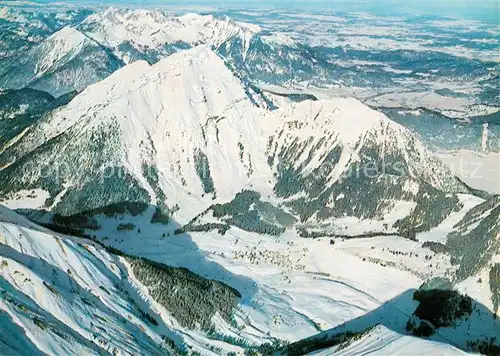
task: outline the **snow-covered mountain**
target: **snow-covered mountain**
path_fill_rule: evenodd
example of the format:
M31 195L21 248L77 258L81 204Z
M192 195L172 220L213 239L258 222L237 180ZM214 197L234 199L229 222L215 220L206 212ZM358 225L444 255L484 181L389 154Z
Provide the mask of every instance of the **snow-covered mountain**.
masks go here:
M118 257L108 254L100 248L73 238L66 238L33 224L1 206L0 214L1 248L1 307L2 354L51 353L73 354L78 353L93 354L112 352L113 348L118 348L126 352L147 352L152 354L161 349L159 336L151 337L152 324L140 314L147 315L137 303L137 291L131 295L127 288L131 287L126 269Z
M2 172L15 171L26 163L37 156L49 165L56 162L69 168L63 182L54 186L52 182L42 182L36 173L25 181L22 177L18 187L53 186L49 190L53 196L87 189L109 169L123 169L130 182L130 190L121 197L123 183L110 185L117 188L116 194L109 194L106 186L101 197L93 191L94 200L82 205L80 211L120 201L132 200L157 202L173 206L184 201L189 205L189 193L198 196L205 194L231 196L241 189L252 174L251 169L262 171L267 168L264 157L257 154L265 143L261 130L263 117L240 83L224 65L223 61L207 47L199 47L192 50L176 54L150 67L146 62L137 62L118 71L102 82L89 87L68 105L55 111L31 127L16 144L2 153L3 164L16 163ZM75 206L71 204L63 209L62 204L58 210L73 214ZM115 170L109 179L120 180L120 175ZM78 169L85 167L86 173L83 177ZM263 140L261 144L255 145L256 140ZM84 151L76 147L87 147ZM37 167L37 172L45 168ZM231 176L231 184L226 180ZM240 158L242 149L245 154Z
M214 200L228 202L245 187L285 201L285 205L304 223L315 223L348 216L360 219L373 219L381 221L375 230L393 232L392 227L406 234L434 227L461 204L454 194L468 190L404 128L353 99L333 99L322 101L307 101L270 113L261 104L265 98L251 91L225 66L224 61L206 45L172 55L152 66L140 61L125 67L104 80L87 88L67 105L52 112L25 131L16 143L0 153L0 163L5 167L0 176L11 184L1 187L4 200L22 189L42 189L48 194L45 206L56 212L68 215L123 201L138 201L155 204L170 211L178 209L181 222L186 222L210 206ZM42 167L34 162L45 162Z
M235 11L214 11L211 15L187 14L176 16L157 10L110 8L94 13L87 10L78 10L59 13L27 12L4 8L0 19L2 46L8 48L5 56L31 47L64 26L74 26L128 64L136 60L145 60L152 64L175 52L201 44L211 45L230 65L240 77L247 77L255 84L262 86L275 85L282 90L299 91L311 94L322 93L328 97L341 94L356 97L372 107L386 107L410 109L427 108L454 118L487 115L498 113L498 97L495 85L498 81L498 68L495 57L495 40L483 24L474 24L485 31L446 31L442 28L420 28L419 21L408 20L403 26L415 27L405 42L399 37L381 39L369 31L387 21L348 15L344 18L324 19L306 14L288 14L271 13L258 17ZM442 40L442 51L425 36L426 30L434 34L437 42ZM482 56L482 51L488 60L480 61L474 59L476 55Z
M158 10L133 10L113 8L109 8L103 12L93 14L83 21L78 28L87 35L103 45L111 49L126 62L143 59L153 63L166 56L181 49L185 49L200 44L205 44L216 47L229 40L235 38L241 40L243 46L247 45L253 35L260 31L259 27L248 24L235 22L227 18L219 19L209 15L200 15L193 13L175 17ZM240 47L240 50L245 51L245 47Z
M458 205L458 199L449 193L466 192L465 188L440 161L435 158L407 129L393 122L383 115L371 109L354 99L338 99L334 100L307 101L287 107L272 114L278 117L272 121L281 123L269 138L268 145L269 162L278 174L274 190L278 196L286 198L293 211L304 221L314 218L320 222L331 217L355 216L361 218L384 218L392 212L403 214L395 224L405 229L408 225L417 230L424 230L438 223ZM437 195L440 206L435 205Z
M367 351L370 355L395 355L403 353L409 354L452 355L467 355L468 353L462 351L450 345L432 342L398 333L391 330L382 325L378 325L359 333L345 334L337 335L321 334L314 338L296 343L285 349L287 352L281 352L282 355L297 355L302 354L306 355L327 356L337 355L340 356L357 356L366 355Z
M415 110L409 110L402 108L377 108L393 120L409 128L420 136L426 145L438 151L451 151L463 149L482 152L498 152L498 143L500 139L500 133L498 126L500 123L500 112L488 115L472 116L466 121L459 121L434 111L422 108Z
M34 47L25 52L21 52L4 60L0 64L0 87L6 89L20 89L26 87L43 90L57 97L72 91L81 91L89 85L103 79L123 65L121 61L113 55L110 51L72 27L64 27Z
M346 347L372 347L373 333L364 331L380 322L385 328L374 329L383 336L377 345L395 346L401 335L414 333L420 326L407 330L407 323L425 323L413 292L430 278L446 278L461 293L470 293L476 300L477 311L469 319L484 326L480 328L461 319L451 326L437 327L432 343L403 336L408 349L419 347L458 353L444 342L468 351L481 350L499 326L492 316L498 298L495 280L495 246L481 254L481 263L464 280L455 276L469 262L440 251L441 244L423 246L417 239L429 240L450 234L449 242L475 251L472 237L488 231L483 247L495 242L498 220L491 220L495 209L479 198L458 193L468 191L406 129L353 99L308 100L272 111L265 108L265 97L252 91L226 67L225 63L210 47L204 45L172 55L151 66L142 60L121 68L104 80L89 86L66 104L45 112L13 139L0 154L1 197L4 203L48 227L80 238L57 234L3 209L3 278L7 296L3 305L9 351L26 345L50 354L70 351L68 343L76 344L80 353L112 352L114 348L125 353L173 353L178 349L215 355L252 350L265 354L325 331L347 325L355 336ZM493 287L476 289L478 276L487 279ZM330 345L316 352L342 352L340 345ZM350 174L375 161L366 175ZM466 235L470 228L478 218L481 223L474 235ZM327 239L300 238L328 235ZM399 231L412 239L394 235ZM349 198L347 206L340 193Z
M500 262L500 195L495 195L475 207L468 212L460 222L456 224L447 238L447 246L452 256L452 262L461 267L457 271L457 279L462 281L486 270L486 274L493 275L493 268L492 261ZM495 281L491 280L490 288L493 295L495 287L494 284ZM496 301L494 310L497 310L500 302ZM486 281L490 279L485 276Z

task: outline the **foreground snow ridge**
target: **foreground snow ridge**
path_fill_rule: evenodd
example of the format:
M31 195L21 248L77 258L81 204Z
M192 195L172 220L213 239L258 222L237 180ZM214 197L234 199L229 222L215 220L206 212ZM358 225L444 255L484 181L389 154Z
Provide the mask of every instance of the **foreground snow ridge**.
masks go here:
M324 307L335 306L334 299L324 301L311 293L312 284L308 293L299 289L292 293L294 284L287 288L295 300L289 312L285 312L281 294L266 286L259 285L258 298L266 298L255 305L242 301L234 322L241 325L237 327L229 325L220 315L213 318L218 333L208 337L198 331L187 330L175 309L168 310L153 296L147 282L137 275L136 265L145 263L105 251L100 245L85 239L57 234L35 224L5 208L0 206L0 291L3 297L0 301L2 341L0 348L2 354L26 354L27 349L34 353L80 355L103 354L181 354L198 352L204 355L216 355L234 352L243 354L244 345L260 344L269 339L264 332L268 327L264 317L281 310L280 322L270 329L273 334L278 327L291 333L287 337L294 341L299 336L292 331L303 324L306 314L313 317L311 301L316 300ZM383 326L375 326L358 337L337 346L311 353L317 355L355 355L373 352L388 355L426 350L432 354L461 355L461 351L447 345L401 335ZM367 306L376 301L373 297L346 285L335 287L339 298L349 297L350 302ZM252 268L257 279L266 280L258 269ZM346 308L339 304L335 314ZM316 315L316 322L327 315ZM294 319L293 324L280 326L279 323L289 323ZM218 342L216 335L226 337ZM311 279L302 283L312 283Z
M424 354L431 355L441 355L445 356L464 355L468 354L452 346L399 334L380 325L378 325L360 338L354 342L310 353L307 355L324 356L328 356L332 355L341 356L360 356L369 354L378 356L393 355L420 355Z

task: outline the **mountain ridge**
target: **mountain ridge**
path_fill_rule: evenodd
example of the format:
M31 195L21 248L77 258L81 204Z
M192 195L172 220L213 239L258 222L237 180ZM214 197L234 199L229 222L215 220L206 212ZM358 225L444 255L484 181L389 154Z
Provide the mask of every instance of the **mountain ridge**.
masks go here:
M81 91L90 84L103 79L124 64L108 50L73 27L66 26L45 39L40 43L24 53L6 59L0 67L0 87L15 89L27 87L44 90L57 97L72 91Z

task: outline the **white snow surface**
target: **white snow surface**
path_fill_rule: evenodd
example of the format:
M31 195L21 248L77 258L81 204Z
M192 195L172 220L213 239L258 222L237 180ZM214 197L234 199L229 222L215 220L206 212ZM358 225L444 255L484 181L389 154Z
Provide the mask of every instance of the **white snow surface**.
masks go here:
M85 45L92 42L87 37L77 30L72 27L67 26L56 32L45 40L39 48L40 51L45 53L41 57L37 65L37 73L35 78L41 76L53 67L61 66L60 60L64 59L67 63L73 58L78 55ZM69 58L66 56L72 56Z
M98 233L109 236L109 243L131 253L175 266L187 267L196 273L225 282L239 290L242 296L236 318L244 327L236 330L220 318L213 319L218 329L226 335L234 335L251 343L265 342L270 336L292 341L311 336L373 311L400 294L417 287L422 281L415 269L422 269L425 263L422 250L416 242L394 239L390 241L380 238L337 242L338 246L331 246L327 240L299 239L292 234L278 240L234 229L223 236L216 233L195 233L190 237L174 235L160 240L156 235L165 228L149 226L147 215L129 219L146 233L118 232L115 227L120 221L102 217L105 228ZM8 345L19 352L27 348L23 343L48 354L88 355L116 348L122 354L157 354L161 335L167 335L178 343L182 342L205 355L214 355L232 351L241 352L240 348L207 338L200 332L182 329L167 310L150 298L146 289L136 280L124 259L108 253L99 246L87 240L56 234L0 206L0 286L6 293L0 303L8 332L4 334ZM430 352L460 354L453 347L400 335L403 326L396 323L394 331L380 326L350 346L355 350L377 350L387 347L387 354L398 354L398 350L412 351L422 347ZM398 259L395 255L383 255L382 248L419 251L422 256L413 259L414 266L407 269L387 264L387 258ZM393 308L390 312L404 320L414 307L413 302ZM137 306L162 319L157 327L145 322L137 310ZM363 245L371 252L374 245L380 260L362 258ZM213 352L210 346L220 347L223 352ZM21 334L15 334L13 327L23 330ZM46 329L37 319L49 323ZM125 283L122 288L118 287L124 275Z
M258 30L224 23L220 29L213 18L190 14L165 24L185 30L184 26L215 27L209 43L177 53L151 66L145 61L135 62L117 71L104 80L88 87L68 104L40 121L15 144L26 154L58 135L76 127L84 138L104 127L118 132L119 142L114 158L130 170L154 199L157 194L141 174L144 161L159 168L159 184L167 197L182 208L174 217L181 225L212 204L215 199L228 200L244 188L250 187L271 195L273 172L266 161L266 148L269 136L285 131L275 144L284 146L296 139L315 146L323 135L327 140L306 167L310 172L321 163L316 159L338 145L344 147L339 163L329 178L331 183L337 181L350 163L359 159L360 142L370 137L384 148L391 146L403 151L412 137L406 129L354 99L336 98L292 104L275 112L254 105L242 84L208 46L230 36ZM232 228L223 236L215 231L173 235L179 224L151 225L151 207L145 214L126 218L144 233L116 231L120 221L99 216L102 230L90 233L125 252L174 266L185 267L200 275L227 283L242 294L238 318L252 321L237 333L218 318L214 319L218 329L253 343L267 341L268 335L290 341L297 341L369 313L401 294L419 287L424 280L453 270L449 260L421 247L421 243L397 237L375 237L369 239L338 241L333 246L329 239L299 239L294 230L276 238ZM12 324L21 328L34 347L49 354L95 354L103 348L116 348L131 354L154 352L161 333L168 333L208 355L213 353L208 346L217 346L228 352L236 350L234 346L209 340L201 333L182 330L168 312L153 302L132 275L127 275L127 287L135 301L162 316L163 322L157 331L143 321L123 292L117 289L115 283L129 268L123 260L88 241L52 233L5 209L0 207L0 260L3 286L18 299L31 299L30 313L3 299L0 306ZM387 351L395 354L402 349L455 354L456 349L403 336L404 326L397 324L395 332L381 327L350 346L352 354ZM140 15L139 20L118 10L107 10L107 14L117 33L96 32L99 40L117 44L132 33L152 38L150 30L162 32L162 27L149 28L141 22L163 14L155 12ZM419 160L406 159L410 169L436 187L444 189L449 171L416 141ZM192 157L198 149L207 156L217 195L203 197L203 188ZM447 232L480 200L464 195L465 209L452 215L422 239L445 242L435 235ZM12 208L40 208L47 192L20 191L18 196L5 202ZM69 337L70 341L43 330L33 322L32 313L48 313ZM59 295L49 288L52 272L46 264L75 277ZM104 306L96 311L70 293L72 287L98 297ZM393 219L402 218L414 208L411 202L399 202L389 214ZM415 305L410 302L393 312L404 320ZM69 27L62 32L75 37L72 46L79 46L81 37ZM364 228L364 222L346 218L345 226ZM404 190L418 192L419 186L409 181ZM476 293L481 300L490 298L489 293ZM64 58L65 46L53 58ZM297 166L306 160L305 154L296 161ZM433 255L432 263L426 259L425 255Z
M388 119L385 115L370 108L354 98L335 97L328 99L323 99L316 101L307 100L300 103L290 105L271 113L266 121L271 131L267 134L279 133L277 139L273 144L278 150L292 143L305 143L307 147L294 163L295 168L305 165L304 172L311 172L321 164L320 158L337 146L342 148L341 157L328 178L329 182L335 182L346 172L349 165L361 159L360 152L364 147L364 143L372 139L376 145L381 147L381 158L384 159L384 155L396 152L403 156L404 164L408 167L410 176L415 176L429 183L435 187L449 191L451 182L449 169L440 162L406 128ZM314 147L314 158L307 162L309 152ZM412 191L418 191L418 184L414 183L412 187L406 187ZM383 171L389 167L376 167Z
M121 61L98 43L73 27L67 26L55 32L50 36L26 51L17 53L9 58L5 59L6 66L2 66L2 87L10 89L18 89L29 87L47 92L56 97L60 96L72 91L81 91L89 85L103 79L114 70L120 66Z
M380 356L405 354L406 355L440 355L444 356L461 355L466 355L468 354L452 346L408 336L397 333L379 324L367 334L355 341L346 345L337 346L310 353L307 355L324 356L350 356L375 355Z

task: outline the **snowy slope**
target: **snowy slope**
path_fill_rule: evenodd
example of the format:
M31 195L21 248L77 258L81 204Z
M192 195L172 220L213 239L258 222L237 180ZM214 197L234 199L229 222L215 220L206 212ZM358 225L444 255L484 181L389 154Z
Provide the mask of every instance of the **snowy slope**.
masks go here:
M36 354L96 355L100 354L141 355L175 355L181 352L196 351L206 355L213 355L241 350L241 348L206 336L204 332L186 327L178 316L189 315L189 304L193 297L188 294L183 295L182 288L199 288L189 283L191 279L200 284L213 283L203 293L209 297L217 284L189 274L186 270L173 269L176 274L169 276L184 283L175 286L178 296L176 302L184 305L168 310L161 303L157 295L151 296L143 278L136 259L112 254L88 240L61 235L36 225L0 205L0 292L2 296L0 303L1 332L0 353L5 354L26 354L27 349ZM213 315L212 319L217 322L217 330L228 336L237 330L217 315ZM265 335L255 333L250 342L266 340ZM203 298L204 294L196 294L196 298ZM156 278L162 278L157 271ZM181 279L187 273L187 280ZM218 288L228 288L218 284Z
M327 96L338 95L354 96L372 106L420 110L423 106L454 117L470 118L472 114L481 115L496 113L495 105L497 72L494 39L486 24L474 23L474 28L481 28L485 31L468 31L466 22L463 29L458 26L446 29L432 21L404 21L400 18L368 19L360 14L346 14L334 20L323 20L319 17L301 13L289 14L276 12L253 16L245 12L212 9L213 15L188 14L183 16L172 16L159 11L111 8L102 10L85 19L90 11L84 10L55 14L29 13L2 9L5 20L0 17L0 56L3 46L9 54L17 48L25 50L65 25L75 26L127 63L142 59L153 63L173 53L202 43L213 46L219 55L223 56L240 76L248 76L255 84L264 85L274 84L291 91L322 92ZM383 39L378 37L387 27L396 32ZM412 34L403 42L397 33ZM426 31L435 35L435 40L426 39ZM436 46L434 41L443 41L443 46Z
M383 326L379 325L365 333L359 339L352 341L347 341L336 346L309 353L307 355L324 356L337 355L354 356L370 354L383 356L388 355L399 355L403 352L406 354L421 354L449 356L454 355L466 355L466 353L449 345L435 342L431 342L414 337L399 334Z
M111 217L101 214L95 216L98 227L84 230L89 235L93 235L103 243L131 254L178 267L184 267L206 278L218 280L238 290L242 296L239 309L245 316L240 320L246 326L237 333L238 337L255 342L263 342L263 334L293 342L348 323L347 330L357 332L380 322L400 334L406 334L406 324L417 305L412 296L415 289L432 277L453 277L455 268L450 262L449 256L431 251L419 242L397 237L382 236L371 238L345 240L341 238L315 239L302 239L295 233L289 231L278 238L244 231L233 227L224 234L215 231L175 234L178 224L172 221L168 224L151 224L151 217L154 213L154 206L135 216L120 214ZM474 296L478 301L477 311L470 317L471 323L466 319L455 328L441 329L434 340L446 343L450 340L461 348L470 350L469 341L485 340L495 334L498 324L492 317L490 295L487 291L486 281L480 286L475 278L471 286L477 285L484 294ZM125 223L133 224L131 230L120 230L118 226ZM349 323L357 318L361 320L351 328ZM459 290L468 292L461 285ZM435 234L443 233L436 229Z
M89 240L61 235L45 229L2 207L0 213L0 244L2 303L3 351L32 349L34 353L61 354L93 354L117 351L122 354L175 354L172 344L165 342L164 334L179 347L209 356L243 351L242 345L257 345L271 341L273 337L293 342L370 314L378 309L393 322L390 330L385 327L377 327L351 343L323 351L323 355L342 351L350 354L384 347L389 354L398 354L398 350L408 353L418 347L434 352L460 353L451 346L403 336L405 322L416 306L407 292L420 285L424 277L415 270L402 268L389 264L391 254L383 255L382 248L413 252L413 264L426 273L434 273L424 255L425 251L415 242L398 239L350 240L343 242L339 239L333 247L328 240L299 239L293 233L278 240L235 229L222 236L216 233L195 233L191 236L172 236L173 226L149 224L151 209L135 217L126 215L112 219L101 215L98 220L103 229L90 232L106 243L132 254L145 257L177 267L185 267L205 277L223 282L240 291L241 297L235 317L237 329L216 316L213 320L219 333L236 338L231 341L218 341L216 335L208 337L203 332L184 327L175 317L179 311L168 309L153 298L142 280L138 279L129 258L111 254ZM365 258L366 252L360 250L364 244L370 252L375 248L381 260ZM135 231L119 231L115 226L125 222L136 225ZM466 342L471 338L463 338L459 346L468 349ZM162 231L170 232L167 238L159 238ZM400 298L401 302L388 302Z
M77 28L104 46L113 50L116 55L127 63L142 59L153 63L175 52L201 44L209 45L230 64L231 68L241 77L247 77L256 82L285 84L291 81L303 81L337 76L334 66L323 59L310 48L295 42L284 33L274 33L268 29L264 30L257 25L233 20L227 16L205 15L190 13L179 16L171 16L160 11L109 8L104 11L96 13L88 17Z
M321 101L306 101L290 105L271 114L267 121L275 125L268 141L267 148L268 162L278 174L274 190L277 195L286 199L293 212L299 215L303 222L314 220L321 223L333 218L353 217L377 220L382 224L394 225L403 234L408 228L423 231L438 224L453 210L459 207L459 202L454 193L466 192L466 188L453 176L447 167L438 160L405 128L390 120L384 115L369 108L355 99L335 98Z
M20 52L14 56L2 61L0 65L0 88L20 89L27 86L31 88L38 89L48 92L56 97L75 90L80 91L89 85L106 77L121 66L122 62L115 57L107 50L72 27L64 27L37 45L26 52Z
M500 294L498 269L500 271L500 196L496 195L471 209L460 222L455 225L452 231L448 234L446 245L455 264L459 266L456 275L459 290L475 299L480 301L497 315L500 311Z
M8 90L0 92L0 152L16 142L21 136L25 129L32 125L38 120L47 112L53 110L58 107L67 104L74 95L74 93L69 93L56 99L48 93L28 88L18 90Z
M443 162L449 166L454 173L462 180L474 188L486 191L495 194L500 194L500 183L498 173L500 170L500 152L483 152L468 150L459 150L457 151L449 151L439 152L437 155Z
M264 31L257 25L233 20L227 16L215 15L202 15L194 13L188 13L181 16L172 16L158 10L109 8L100 12L75 14L75 20L70 22L78 30L108 50L125 63L131 63L137 60L145 60L152 64L180 50L187 49L203 43L212 47L231 64L232 69L241 76L248 76L257 81L283 84L293 79L300 81L313 77L326 77L332 70L332 65L319 58L309 47L297 44L285 34ZM53 16L65 18L62 14L49 14ZM71 17L69 13L65 17ZM47 34L54 32L57 28Z

